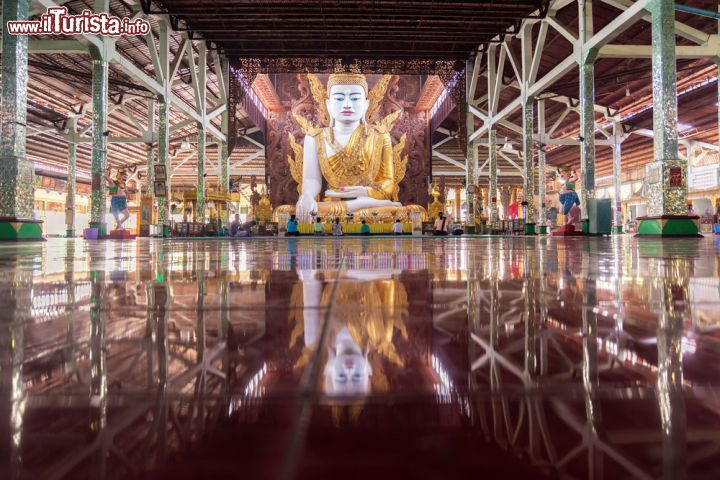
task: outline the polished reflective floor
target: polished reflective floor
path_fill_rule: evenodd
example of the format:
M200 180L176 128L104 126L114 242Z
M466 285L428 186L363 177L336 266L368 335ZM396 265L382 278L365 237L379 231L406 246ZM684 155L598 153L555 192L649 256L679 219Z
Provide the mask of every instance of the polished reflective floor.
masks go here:
M621 236L613 238L432 238L184 240L88 241L54 239L42 244L0 244L0 478L64 479L391 478L720 478L720 239L650 240Z

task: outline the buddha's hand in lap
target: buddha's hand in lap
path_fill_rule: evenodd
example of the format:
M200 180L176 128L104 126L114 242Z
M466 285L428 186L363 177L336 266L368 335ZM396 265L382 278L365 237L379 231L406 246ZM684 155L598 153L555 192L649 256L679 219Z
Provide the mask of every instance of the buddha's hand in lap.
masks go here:
M336 190L327 190L324 195L331 198L355 198L368 197L368 188L361 186L349 186L347 187L340 187Z
M296 204L296 215L301 218L309 217L312 213L316 213L318 211L318 207L317 203L314 198L308 195L302 194Z

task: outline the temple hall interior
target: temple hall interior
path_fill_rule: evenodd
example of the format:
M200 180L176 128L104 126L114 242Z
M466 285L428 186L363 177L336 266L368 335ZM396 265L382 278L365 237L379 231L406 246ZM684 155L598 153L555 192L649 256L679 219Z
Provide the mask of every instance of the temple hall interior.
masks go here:
M720 479L720 3L716 0L371 0L2 0L0 139L0 480L259 479L465 479L469 478Z

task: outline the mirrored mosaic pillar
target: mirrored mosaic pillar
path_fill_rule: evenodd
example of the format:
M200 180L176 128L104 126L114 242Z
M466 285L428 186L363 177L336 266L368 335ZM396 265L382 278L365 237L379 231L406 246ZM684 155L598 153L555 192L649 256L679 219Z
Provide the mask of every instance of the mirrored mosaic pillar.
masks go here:
M166 195L163 197L158 197L158 221L163 227L164 237L170 225L170 205L171 183L172 169L169 154L169 96L159 99L158 104L158 166L165 166L166 182Z
M535 176L533 154L533 103L532 99L526 99L522 106L523 110L523 164L524 186L524 197L523 206L525 210L525 235L535 235L535 222L536 216L535 209L534 194L535 190L534 185L534 178Z
M93 133L92 141L91 178L92 186L90 208L90 228L97 228L99 237L105 236L108 227L105 222L107 191L106 181L103 177L107 167L107 141L108 81L108 61L103 52L95 52L93 56L92 89L93 110L92 115L92 129Z
M496 128L492 127L488 131L488 148L489 182L489 190L488 194L489 208L488 217L491 224L498 220L497 195L498 188L497 183L497 133Z
M594 65L597 55L597 49L590 49L584 52L580 68L580 88L581 144L580 160L582 184L581 211L581 218L585 221L588 217L588 201L595 198L595 122L594 99Z
M219 191L226 194L229 190L229 150L227 141L218 141L220 170ZM227 137L228 129L228 117L227 113L222 113L222 131Z
M34 195L34 167L32 161L26 157L27 82L28 35L9 35L5 26L8 21L27 21L30 0L3 1L2 8L3 18L2 47L2 117L0 143L0 240L29 240L42 238L42 227L40 222L33 219Z
M613 143L612 147L613 159L613 189L614 193L613 198L613 233L623 233L623 223L622 206L620 194L620 178L622 173L621 164L622 140L621 142L622 125L617 121L613 121Z
M153 186L155 177L154 169L155 159L155 143L153 138L155 129L155 120L156 102L154 98L150 98L148 101L148 131L151 137L148 144L147 159L147 183L146 181L147 190L145 195L154 199L155 195Z
M196 203L195 221L200 222L204 222L205 212L205 169L206 145L205 126L198 122L197 127L197 184L196 188L197 192Z
M677 120L675 29L675 2L671 0L651 0L645 8L651 13L652 37L652 65L654 160L646 166L645 188L648 210L648 216L639 218L638 234L652 236L699 236L698 217L688 215L687 202L687 161L679 158L678 147Z
M69 239L75 235L76 183L76 170L77 148L77 143L75 143L77 132L77 118L71 118L68 123L68 128L71 139L68 143L68 158L67 173L66 196L66 235Z
M538 147L538 218L538 233L543 234L547 234L546 216L545 212L546 208L546 155L544 142L545 128L545 114L544 99L538 99L538 124L537 128L541 143Z

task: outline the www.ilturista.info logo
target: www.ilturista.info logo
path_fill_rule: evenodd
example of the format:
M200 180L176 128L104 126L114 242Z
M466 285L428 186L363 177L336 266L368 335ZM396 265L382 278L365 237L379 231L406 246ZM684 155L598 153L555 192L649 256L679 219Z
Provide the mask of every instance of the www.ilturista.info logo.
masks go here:
M40 21L7 21L7 30L10 35L64 34L68 35L83 34L93 34L106 36L145 35L150 33L150 24L146 20L138 19L121 18L104 13L96 14L87 9L76 15L69 15L66 7L53 7L48 9L46 13L42 14Z

